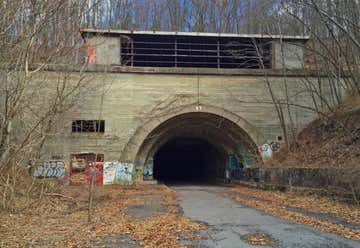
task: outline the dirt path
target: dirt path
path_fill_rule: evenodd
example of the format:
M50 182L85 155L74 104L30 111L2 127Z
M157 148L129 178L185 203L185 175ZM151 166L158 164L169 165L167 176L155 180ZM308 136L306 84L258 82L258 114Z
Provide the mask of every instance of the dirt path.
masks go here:
M360 247L360 242L347 239L337 235L323 232L307 226L294 224L242 205L230 199L220 196L218 192L226 192L229 190L221 187L199 186L174 186L173 189L175 189L180 197L180 205L184 211L184 215L196 221L204 222L209 225L209 229L201 233L205 238L197 241L183 241L184 244L194 247L209 247L234 248L238 247L247 248L260 247L258 246L250 245L248 241L261 241L261 237L265 237L263 244L267 243L268 245L262 247L274 247L285 248L289 247L296 248L305 248L309 247L322 248L345 248Z

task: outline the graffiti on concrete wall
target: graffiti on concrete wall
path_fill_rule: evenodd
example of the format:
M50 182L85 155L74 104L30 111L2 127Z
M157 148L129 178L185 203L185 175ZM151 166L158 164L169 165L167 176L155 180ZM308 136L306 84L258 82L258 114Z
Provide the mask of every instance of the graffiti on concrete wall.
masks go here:
M103 183L104 185L115 184L131 184L134 180L134 165L131 163L125 163L114 161L112 162L104 162L103 167Z
M273 156L273 152L275 152L280 149L280 143L276 141L273 141L268 144L264 144L258 147L259 152L263 160L265 160L271 158Z
M242 154L243 160L243 164L245 168L248 168L254 165L255 163L254 155L248 151L247 151Z
M88 63L91 64L95 64L97 60L97 54L96 47L94 46L89 46L91 45L87 46L87 47Z
M103 183L104 185L113 184L115 180L115 177L117 169L119 162L106 162L104 163L103 172Z
M69 165L66 165L65 163L65 172L63 176L59 178L58 177L60 184L64 185L68 185L70 182L70 169Z
M263 160L266 160L272 157L273 152L270 145L268 144L264 144L258 147L259 151L260 154Z
M93 179L93 183L97 185L102 185L103 183L103 162L90 162L88 166L86 166L85 172L87 185L88 184L90 184Z
M146 180L153 180L153 160L151 157L146 163L144 166L143 171L143 179Z
M35 169L33 176L37 178L60 178L65 176L66 169L63 161L47 161L39 164L38 165Z
M270 142L269 146L270 145L272 151L274 152L280 149L280 143L275 141L271 142Z
M124 184L130 184L133 182L134 166L132 163L121 163L121 161L118 165L115 177L115 183Z
M237 169L239 167L239 163L238 158L236 154L230 154L229 157L229 168L232 169Z

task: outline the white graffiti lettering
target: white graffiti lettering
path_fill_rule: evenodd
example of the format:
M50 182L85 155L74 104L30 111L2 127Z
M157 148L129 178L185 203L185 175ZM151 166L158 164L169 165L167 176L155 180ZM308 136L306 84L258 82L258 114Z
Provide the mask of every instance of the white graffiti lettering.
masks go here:
M259 152L261 155L263 159L267 159L272 157L272 150L269 144L263 144L263 145L259 147Z
M115 178L116 172L119 162L106 162L104 163L103 172L103 184L105 185L109 184L113 184Z
M64 162L60 161L47 161L49 162L44 162L38 165L35 170L33 176L37 178L50 178L54 177L55 178L59 178L65 175L65 166Z

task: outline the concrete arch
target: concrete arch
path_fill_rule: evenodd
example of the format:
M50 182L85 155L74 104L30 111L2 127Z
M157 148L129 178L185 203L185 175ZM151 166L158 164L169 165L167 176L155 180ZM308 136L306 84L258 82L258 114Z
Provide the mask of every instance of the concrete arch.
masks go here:
M265 139L262 133L255 127L242 117L223 108L210 105L201 105L201 109L197 108L196 104L187 105L178 107L166 112L162 115L158 115L145 123L137 129L123 150L120 160L132 162L136 165L143 165L147 157L146 153L150 151L154 154L154 146L158 140L151 135L155 130L167 125L170 121L189 115L195 116L198 114L215 116L216 118L224 120L224 122L229 123L243 132L243 137L247 138L255 146L263 144ZM230 141L232 133L228 133L228 138ZM165 141L161 141L158 145L167 142ZM233 139L237 139L237 137L233 137Z

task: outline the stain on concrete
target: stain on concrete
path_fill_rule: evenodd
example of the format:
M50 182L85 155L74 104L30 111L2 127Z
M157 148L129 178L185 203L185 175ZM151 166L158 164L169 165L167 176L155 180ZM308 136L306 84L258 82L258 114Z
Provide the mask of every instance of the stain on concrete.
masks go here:
M118 247L125 248L138 248L140 247L139 243L131 238L130 236L121 234L114 234L112 235L100 236L91 241L90 247L94 248L97 247L116 248L120 248Z

